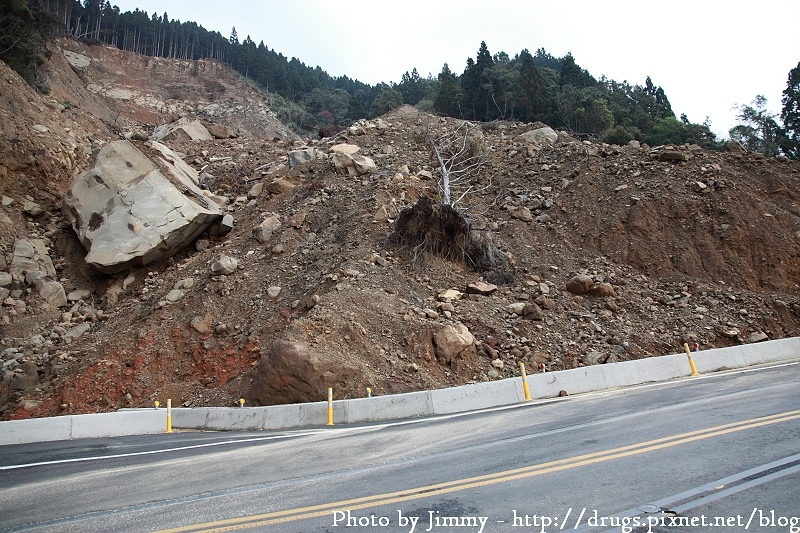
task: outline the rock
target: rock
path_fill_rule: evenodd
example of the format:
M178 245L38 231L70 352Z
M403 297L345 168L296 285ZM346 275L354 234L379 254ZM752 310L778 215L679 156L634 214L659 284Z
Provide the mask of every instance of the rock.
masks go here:
M746 153L747 149L737 140L730 140L725 146L725 148L728 152L739 153Z
M304 343L278 339L272 343L268 352L260 358L250 394L262 405L269 405L289 403L303 403L324 400L329 386L336 391L348 388L363 390L361 369L326 358Z
M224 236L231 232L235 226L235 222L234 217L230 214L225 214L222 219L219 225L219 235Z
M550 144L554 144L558 139L558 135L551 127L543 127L521 134L518 138L524 142L531 144L541 144L545 143Z
M8 383L9 390L22 391L28 388L37 386L39 382L38 370L35 364L30 362L26 362L19 365L14 371L12 379Z
M585 294L589 291L593 284L593 279L589 276L585 274L578 274L568 281L566 285L566 290L572 294L581 295Z
M658 160L663 161L686 161L692 157L691 154L675 150L660 150L657 156Z
M38 124L37 124L32 127L32 129L36 132L41 134L48 133L50 130L46 126Z
M352 177L358 176L371 173L376 172L377 168L373 160L367 157L357 154L350 155L343 153L339 153L333 152L332 157L333 163L337 170Z
M62 284L56 281L51 278L47 277L44 281L37 285L38 290L40 295L50 306L55 308L65 306L69 303Z
M212 273L216 275L229 275L235 272L238 267L238 261L234 258L223 254L219 259L212 264L211 269Z
M191 319L190 323L191 327L201 334L205 334L209 333L212 329L213 323L213 318L209 313L204 316L196 316Z
M610 283L603 282L595 284L590 287L589 291L592 296L599 297L612 297L617 296L613 287Z
M5 288L10 288L13 282L13 276L9 273L0 271L0 287Z
M181 289L173 289L166 295L165 300L170 303L174 303L182 299L185 295L185 291Z
M84 289L77 289L79 290L74 290L69 293L66 298L70 302L75 302L83 300L88 300L91 296L91 291Z
M719 334L724 337L734 339L738 337L740 333L740 331L738 328L725 326L720 326L717 330Z
M282 290L283 289L279 286L272 286L267 289L267 296L272 299L277 298L280 294Z
M505 365L502 359L497 358L492 361L492 366L497 369L499 370L503 370L505 366Z
M75 339L80 337L90 330L91 326L89 322L84 322L75 326L64 334L62 338L68 345Z
M201 121L201 123L208 133L216 139L222 139L237 138L238 136L235 130L225 126L219 124L206 121Z
M129 141L118 141L106 145L99 153L94 167L74 179L67 192L61 208L88 252L86 262L105 273L115 273L137 265L145 265L171 256L190 243L211 224L222 218L219 207L205 197L197 185L199 179L196 173L173 152L159 143L149 142L155 162L149 159Z
M266 213L263 221L252 230L253 237L260 243L265 243L269 241L275 231L281 227L281 221L279 215L272 213Z
M182 118L176 122L162 125L156 128L150 138L155 141L184 141L211 140L215 138L199 120L189 121L188 119Z
M599 352L595 351L591 351L581 356L581 362L585 365L595 365L603 363L603 354Z
M31 200L23 200L23 207L22 209L23 213L28 215L34 218L38 217L45 212L43 208L37 203Z
M514 314L519 316L523 316L526 305L524 302L515 302L508 306L509 311Z
M525 319L538 321L543 320L544 314L541 308L535 303L527 303L523 309L522 315Z
M352 155L356 153L360 150L359 146L351 144L336 144L329 149L331 153L339 154Z
M765 333L760 331L758 332L754 332L750 334L747 338L747 343L753 343L765 341L769 339L768 335Z
M252 186L249 190L247 194L248 198L253 199L260 197L262 194L265 186L263 182L258 182Z
M0 199L0 205L2 205L2 207L9 207L15 203L14 199L5 195L1 195L3 196Z
M496 292L498 288L497 286L492 284L486 283L482 281L479 281L468 284L465 290L466 294L476 294L486 296L488 296Z
M458 359L467 361L474 359L477 353L474 346L475 339L471 332L461 323L454 325L447 325L438 330L433 337L433 341L437 358L443 363L449 365L456 363Z
M438 294L437 299L441 302L449 302L461 299L463 295L460 291L453 289L448 289L443 291Z
M534 221L534 218L531 212L527 207L521 206L508 206L507 209L512 217L516 218L524 222L530 223Z
M280 194L291 191L297 187L297 184L287 179L282 178L278 178L267 185L266 188L270 193L276 194Z
M310 147L291 151L288 154L289 167L294 168L314 160L316 156L316 148Z

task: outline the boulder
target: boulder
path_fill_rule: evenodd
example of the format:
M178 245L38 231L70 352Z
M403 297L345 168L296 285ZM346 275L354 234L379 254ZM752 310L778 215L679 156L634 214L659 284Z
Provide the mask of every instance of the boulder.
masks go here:
M606 282L603 282L592 285L589 290L592 296L601 297L612 297L616 296L615 290L611 284Z
M361 369L325 358L304 343L278 339L273 342L269 350L260 358L250 395L262 405L269 405L291 403L303 403L324 400L329 386L337 390L348 388L360 388Z
M129 141L118 141L106 145L99 153L94 166L73 180L62 203L62 210L88 252L85 260L103 273L115 273L137 265L144 265L172 256L191 242L210 225L222 217L219 207L205 196L199 188L197 174L170 149L156 142L146 143L151 160Z
M566 285L566 290L572 294L581 295L585 294L589 291L593 284L593 279L589 276L585 274L578 274L568 281Z
M220 139L237 138L238 134L232 129L228 127L215 123L204 121L200 122L205 128L211 136L212 136L216 139Z
M261 223L252 230L253 236L259 243L265 243L269 241L276 230L280 228L282 224L279 216L274 213L267 213Z
M316 148L310 147L291 151L288 154L289 167L294 168L309 162L313 160L316 156Z
M452 365L460 359L473 359L476 352L474 345L475 338L465 325L459 323L455 325L447 325L438 330L433 337L433 341L437 358L443 363L447 365Z
M160 126L154 130L151 139L155 141L182 141L211 140L215 138L199 120L191 121L187 119L181 119L176 122Z
M481 281L477 281L467 284L465 292L468 294L475 294L479 295L488 296L496 292L498 289L497 285L491 284Z
M234 258L226 255L222 255L211 265L211 270L214 275L229 275L235 272L238 267L238 261Z
M519 139L529 144L541 144L545 143L550 144L554 144L558 139L558 135L551 127L542 127L519 135Z
M331 156L334 165L339 172L353 177L374 172L376 172L377 168L373 160L369 158L356 153L350 154L339 152L333 152Z

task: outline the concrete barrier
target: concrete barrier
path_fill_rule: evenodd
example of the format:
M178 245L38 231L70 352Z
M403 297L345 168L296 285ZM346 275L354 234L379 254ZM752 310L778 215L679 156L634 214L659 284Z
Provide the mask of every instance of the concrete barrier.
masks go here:
M0 422L0 445L75 439L163 433L166 428L166 410L135 410L96 414L59 416L55 417Z
M414 393L334 401L334 424L351 424L455 413L524 402L521 377L494 381ZM533 399L557 397L562 390L572 395L593 391L674 379L692 375L685 352L671 355L539 374L528 374L527 381ZM30 442L159 433L166 430L166 411L148 409L89 415L77 415L17 421L0 422L0 445ZM274 430L326 425L327 419L327 401L310 403L247 408L177 408L172 410L172 424L175 429L217 430ZM733 347L700 351L692 353L699 374L767 363L800 359L800 337L791 338Z

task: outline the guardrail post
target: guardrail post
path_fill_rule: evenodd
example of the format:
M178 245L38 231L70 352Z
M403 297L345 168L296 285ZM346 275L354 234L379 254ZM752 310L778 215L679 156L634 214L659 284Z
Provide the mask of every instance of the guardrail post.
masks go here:
M171 433L173 432L172 425L172 408L171 399L167 399L167 427L166 431L167 433Z
M372 396L372 391L371 387L368 387L366 388L367 398L371 398Z
M244 398L240 398L238 404L239 402L240 407L243 408L245 403L245 399Z
M333 389L328 387L328 396L327 419L327 423L326 425L330 426L334 425L333 418Z
M524 396L525 401L529 401L532 399L530 393L529 386L527 382L527 377L525 369L524 363L520 363L520 368L523 388Z
M694 362L689 348L688 343L684 343L684 346L690 366L692 373L692 377L698 376L698 373Z

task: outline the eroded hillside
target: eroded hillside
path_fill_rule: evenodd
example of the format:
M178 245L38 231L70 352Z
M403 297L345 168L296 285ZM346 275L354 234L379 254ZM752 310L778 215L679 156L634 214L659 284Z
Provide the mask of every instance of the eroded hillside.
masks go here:
M157 60L102 47L86 48L67 42L67 50L91 60L86 65L59 52L51 58L52 94L35 95L2 64L0 192L7 198L0 213L3 258L0 271L9 272L20 239L47 249L56 277L72 297L67 306L53 307L21 275L11 276L2 308L3 375L0 403L4 419L103 411L173 399L175 405L233 405L242 396L251 404L321 400L330 385L338 398L409 391L515 376L519 362L554 370L679 352L684 342L713 347L800 335L800 250L799 163L752 154L710 152L694 147L610 146L579 141L560 131L556 143L530 142L520 135L542 125L507 123L475 125L488 161L465 205L472 228L490 237L513 267L513 275L474 272L459 264L396 246L390 238L397 215L424 195L436 196L436 174L424 131L446 132L459 126L456 120L426 116L407 106L323 141L295 139L270 113L267 101L221 65ZM85 252L60 212L60 200L73 177L90 167L92 151L123 134L136 139L181 115L215 122L238 132L238 138L168 142L218 196L226 198L236 224L227 235L214 228L181 253L164 262L110 276L96 273L82 261ZM330 158L331 146L347 142L375 162L377 170L356 176L338 173ZM236 258L239 267L231 274L213 274L210 266L222 256ZM287 154L300 148L315 148L313 160L292 167ZM581 295L566 286L581 274L592 289ZM267 218L275 222L268 234L252 233Z

